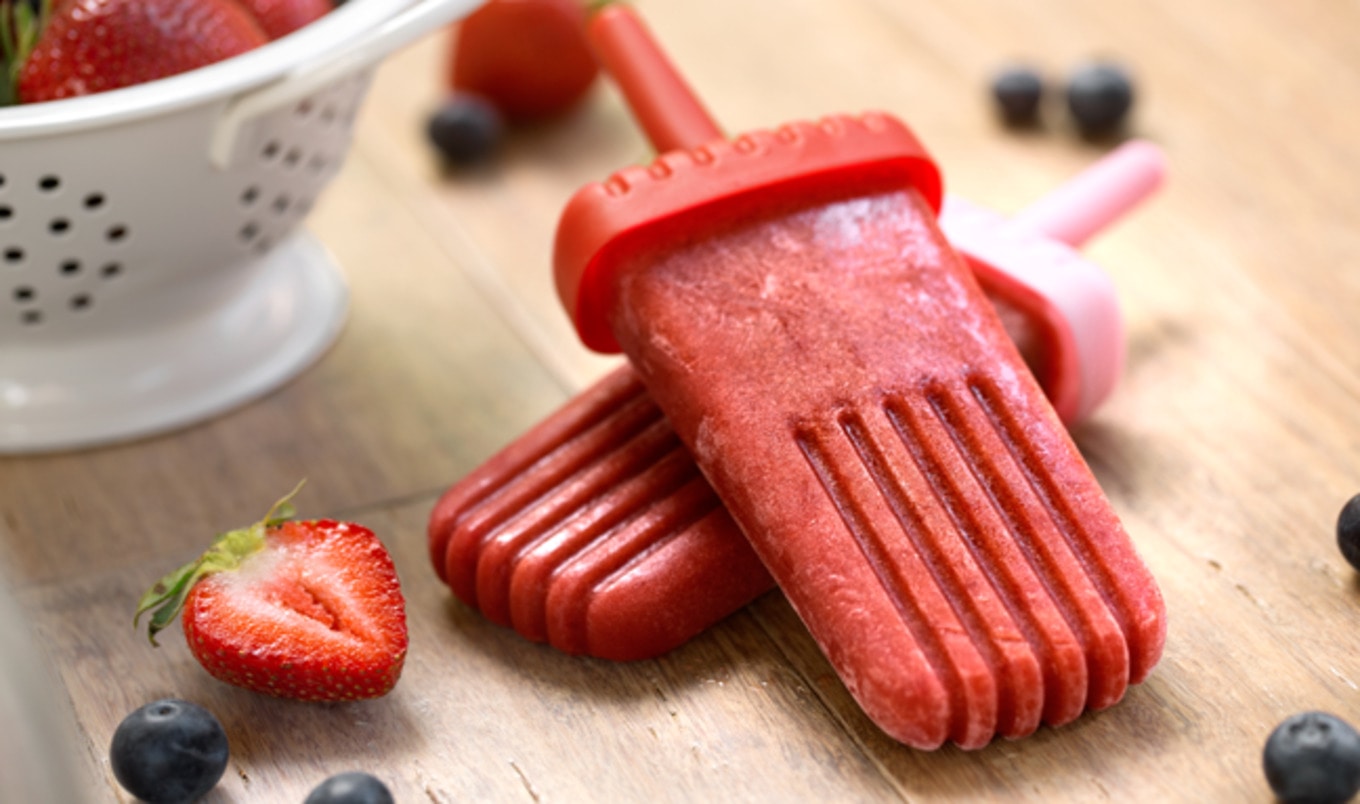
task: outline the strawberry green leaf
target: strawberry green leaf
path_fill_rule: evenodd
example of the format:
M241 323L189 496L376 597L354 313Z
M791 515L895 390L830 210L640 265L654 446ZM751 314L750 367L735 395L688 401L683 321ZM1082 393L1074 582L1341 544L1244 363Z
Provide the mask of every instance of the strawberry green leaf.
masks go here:
M268 531L281 525L297 514L291 501L304 484L300 482L289 494L274 503L262 519L247 527L222 533L215 537L209 548L198 558L162 577L140 599L134 617L134 627L138 627L140 617L147 612L152 612L148 625L148 638L153 646L158 645L155 636L172 622L182 609L192 588L203 578L214 573L236 570L250 556L264 549Z
M158 581L141 599L134 617L134 627L142 615L148 611L154 611L148 626L148 637L152 645L158 645L154 636L169 624L181 609L188 590L204 575L201 571L203 563L200 559L176 570Z
M273 527L296 516L296 511L291 500L299 493L306 481L302 479L287 495L275 502L266 514L262 521L266 527Z
M13 0L7 3L0 3L0 106L11 105L19 102L17 87L20 73L39 38L51 12L51 0L44 0L34 5L27 0Z

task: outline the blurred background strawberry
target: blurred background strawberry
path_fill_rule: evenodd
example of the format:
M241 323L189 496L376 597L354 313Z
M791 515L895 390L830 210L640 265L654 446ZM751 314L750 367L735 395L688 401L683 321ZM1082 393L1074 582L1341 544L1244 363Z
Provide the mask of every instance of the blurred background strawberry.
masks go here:
M581 0L490 0L461 21L454 30L448 84L452 90L478 95L492 103L508 121L516 122L538 120L565 113L583 98L597 76L598 68L583 31L588 10Z
M489 0L451 29L445 84L449 92L427 121L427 136L447 167L465 167L485 162L492 156L509 127L534 124L563 116L581 104L598 77L599 69L584 32L589 8L583 0Z

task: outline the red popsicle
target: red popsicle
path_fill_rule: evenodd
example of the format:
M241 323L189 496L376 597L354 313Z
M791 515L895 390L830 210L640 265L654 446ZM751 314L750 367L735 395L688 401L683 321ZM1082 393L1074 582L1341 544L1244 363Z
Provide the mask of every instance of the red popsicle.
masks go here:
M630 171L581 192L563 217L559 283L587 343L610 347L614 335L856 698L887 732L912 745L930 748L948 739L973 748L999 733L1013 736L1114 702L1156 662L1164 634L1161 599L1104 499L968 274L933 227L939 179L908 131L890 117L872 116L793 126L663 156L651 169ZM639 461L676 452L661 426L647 425L637 439ZM678 458L666 458L657 470L677 488L697 488ZM477 561L478 574L507 566L489 553Z
M668 652L775 585L713 494L651 480L629 493L655 463L678 460L668 451L640 456L632 441L644 427L668 427L627 364L611 373L445 492L430 519L431 562L464 602L535 641L546 641L561 650L617 660L648 658ZM1026 343L1036 375L1051 400L1077 414L1089 413L1112 389L1123 351L1116 300L1104 274L1061 241L1088 237L1151 191L1163 171L1159 152L1143 142L1126 145L1030 207L1011 222L957 199L947 199L941 218L943 230L1003 311L1013 339Z

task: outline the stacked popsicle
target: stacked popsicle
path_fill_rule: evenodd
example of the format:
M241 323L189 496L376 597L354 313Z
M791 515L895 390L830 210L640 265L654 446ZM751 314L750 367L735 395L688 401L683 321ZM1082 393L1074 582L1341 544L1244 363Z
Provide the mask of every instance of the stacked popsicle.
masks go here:
M430 546L435 568L461 598L495 620L568 651L635 659L670 649L777 582L864 710L889 734L913 746L981 746L998 734L1012 738L1114 703L1157 662L1166 628L1160 594L978 284L980 279L1026 325L1051 399L1069 420L1088 412L1111 387L1121 353L1117 311L1102 275L1048 234L1078 243L1156 184L1160 164L1151 146L1129 147L1013 223L951 204L945 219L972 268L959 260L934 223L940 200L938 172L905 126L888 116L842 117L724 140L632 12L612 5L592 20L594 44L662 155L653 165L623 172L576 195L562 219L557 260L559 287L587 345L626 352L632 363L582 395L449 491L431 516Z

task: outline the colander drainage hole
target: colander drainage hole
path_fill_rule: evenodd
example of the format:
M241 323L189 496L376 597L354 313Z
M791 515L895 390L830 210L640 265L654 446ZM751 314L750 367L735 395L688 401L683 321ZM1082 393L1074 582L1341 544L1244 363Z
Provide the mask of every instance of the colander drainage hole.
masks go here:
M73 276L79 273L81 268L80 262L76 260L66 260L60 266L60 272L64 275L69 276Z
M60 188L61 182L58 176L52 175L48 175L40 178L38 182L38 188L45 192L53 192Z
M291 199L286 195L281 195L276 197L272 206L274 211L279 214L286 213L291 203Z
M7 220L13 217L13 209L8 206L0 205L0 220Z
M252 205L259 198L259 187L251 186L245 189L241 196L241 201L243 205L248 206Z
M128 234L127 226L119 224L109 228L106 233L107 239L112 242L119 242L125 239Z
M102 266L100 273L104 278L109 279L119 276L122 271L122 265L118 263L110 263Z
M36 297L36 292L30 287L23 286L15 288L13 295L16 302L25 303L33 301Z
M272 160L277 157L281 149L281 145L276 141L272 141L267 142L262 151L262 156L267 160Z
M95 210L101 208L105 202L105 196L101 193L96 192L86 196L84 200L84 205L87 210Z
M73 310L82 310L86 309L91 305L92 301L91 297L87 294L79 294L72 297L69 302L70 306Z
M42 315L40 311L36 310L26 310L21 316L21 321L25 324L31 325L41 323Z
M242 228L239 233L242 240L248 242L254 239L259 232L259 229L257 225L253 223L247 223Z
M294 167L300 163L303 155L300 149L296 148L290 148L284 156L283 162L285 166L290 168Z
M9 247L4 252L4 258L7 262L14 263L22 261L24 257L24 252L21 248L15 247Z
M60 235L69 231L71 224L69 220L61 218L51 220L49 224L49 231L55 235Z

